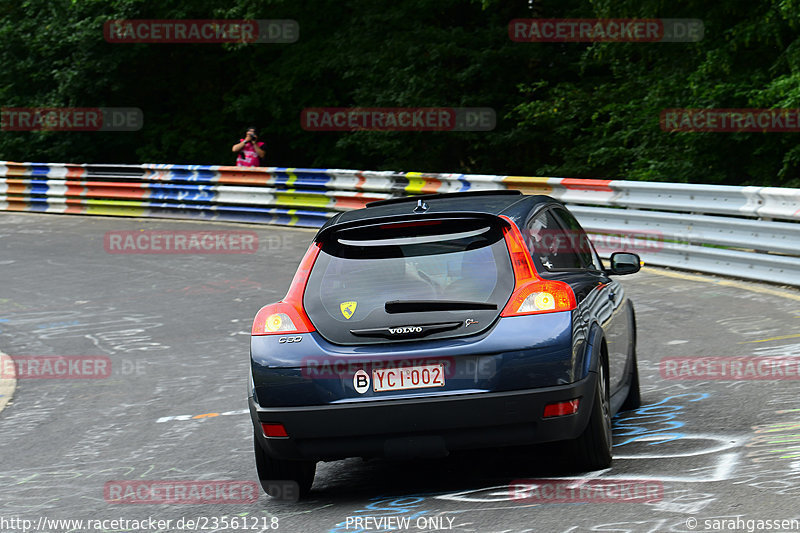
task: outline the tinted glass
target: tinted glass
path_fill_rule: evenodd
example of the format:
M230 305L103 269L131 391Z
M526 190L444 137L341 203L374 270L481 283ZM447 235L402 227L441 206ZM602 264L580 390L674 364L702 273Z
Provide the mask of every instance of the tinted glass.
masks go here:
M464 300L486 302L490 300L498 284L498 261L508 262L508 256L499 232L484 224L477 227L460 227L454 224L440 224L426 227L387 229L383 231L371 230L365 233L342 232L334 239L323 245L321 255L312 275L318 283L319 295L328 314L339 319L344 319L340 306L343 302L356 301L358 314L365 314L376 308L382 308L387 301L400 300Z
M513 290L514 282L509 257L501 229L482 220L460 219L421 225L383 225L340 231L324 242L309 279L305 294L304 303L311 319L324 335L338 338L339 333L328 329L358 328L390 325L397 322L446 319L462 320L461 313L467 318L482 315L473 311L440 313L424 310L424 316L388 314L384 304L395 301L437 301L478 302L496 304L497 310L488 311L490 316L498 315ZM487 326L491 317L487 315L481 323Z
M560 208L554 208L553 211L567 230L571 237L570 241L578 245L575 248L575 252L580 256L580 260L584 267L599 270L603 269L602 264L590 240L578 221L568 210Z
M581 236L582 232L578 233L567 231L560 225L550 209L546 209L534 217L526 227L525 236L528 248L546 270L581 269L591 264L591 256L581 252Z

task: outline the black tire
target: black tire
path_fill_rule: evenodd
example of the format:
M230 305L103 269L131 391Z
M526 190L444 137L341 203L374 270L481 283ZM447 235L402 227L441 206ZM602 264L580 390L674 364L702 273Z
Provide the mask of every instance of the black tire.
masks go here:
M256 467L260 483L264 491L273 498L292 501L296 501L307 496L312 486L316 468L316 461L295 461L281 460L270 457L263 449L259 443L256 435L254 435L254 448Z
M612 460L612 446L610 400L605 369L602 362L599 366L592 410L588 424L580 436L572 442L574 454L580 467L585 470L597 470L609 467Z
M634 352L630 380L630 388L625 400L619 410L625 411L637 409L641 406L641 398L639 377L637 359Z
M641 406L641 399L640 386L637 357L636 352L637 336L635 312L632 305L629 300L630 327L631 327L632 342L630 348L632 359L632 367L630 377L630 388L625 400L619 409L625 411L637 409Z

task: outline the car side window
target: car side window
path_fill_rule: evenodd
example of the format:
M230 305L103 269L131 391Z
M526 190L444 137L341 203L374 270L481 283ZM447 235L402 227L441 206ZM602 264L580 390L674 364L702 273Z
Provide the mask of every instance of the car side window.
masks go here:
M579 255L583 268L587 268L602 271L603 266L588 236L572 213L562 208L554 208L553 210L563 225L566 229L575 253Z
M588 268L584 262L588 258L581 255L571 240L572 235L564 229L555 217L550 209L545 209L530 220L526 227L525 234L526 242L530 251L548 271ZM588 265L592 264L590 259Z

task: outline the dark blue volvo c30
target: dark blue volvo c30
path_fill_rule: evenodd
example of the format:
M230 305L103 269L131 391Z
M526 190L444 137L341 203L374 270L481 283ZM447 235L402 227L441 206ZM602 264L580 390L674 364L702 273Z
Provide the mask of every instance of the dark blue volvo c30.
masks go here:
M618 410L636 408L640 402L635 349L636 335L634 309L614 275L635 273L641 267L638 255L627 253L612 253L609 267L605 267L577 221L561 203L547 196L525 196L516 191L485 191L411 197L382 201L333 217L318 232L302 260L284 300L262 307L252 325L249 397L258 475L266 492L278 482L294 482L300 495L307 493L313 482L316 462L353 457L442 457L455 450L567 441L581 469L607 468L612 458L611 418Z

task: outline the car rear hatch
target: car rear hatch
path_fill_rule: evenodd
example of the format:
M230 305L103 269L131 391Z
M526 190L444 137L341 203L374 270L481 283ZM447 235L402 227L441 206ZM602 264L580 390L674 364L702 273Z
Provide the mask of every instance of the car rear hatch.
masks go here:
M504 220L494 216L432 214L427 217L393 218L389 221L370 221L333 229L321 235L320 252L310 274L303 298L303 307L320 335L333 344L354 345L439 339L476 334L489 328L498 318L515 287L514 276L503 232Z

